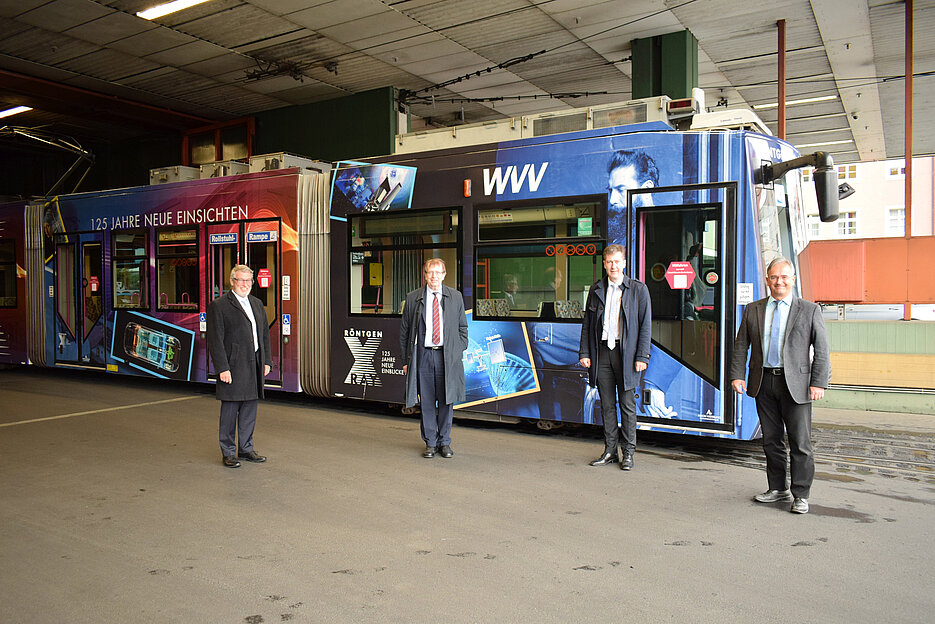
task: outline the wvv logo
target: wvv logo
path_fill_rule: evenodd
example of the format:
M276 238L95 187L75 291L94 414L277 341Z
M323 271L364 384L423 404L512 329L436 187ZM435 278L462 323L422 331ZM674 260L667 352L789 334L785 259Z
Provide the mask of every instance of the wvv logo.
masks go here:
M495 187L497 196L505 192L508 182L512 193L519 193L525 181L528 185L529 191L534 193L538 188L550 162L542 162L537 173L535 164L525 164L520 171L516 165L507 166L505 172L501 166L493 169L484 169L484 194L490 196Z

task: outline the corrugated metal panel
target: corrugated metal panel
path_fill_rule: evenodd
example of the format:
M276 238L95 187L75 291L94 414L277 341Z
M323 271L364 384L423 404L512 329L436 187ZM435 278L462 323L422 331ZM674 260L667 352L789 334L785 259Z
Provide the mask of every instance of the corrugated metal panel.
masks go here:
M559 116L534 119L533 126L533 136L541 136L573 131L583 130L587 129L587 113L579 113Z
M28 323L28 357L33 364L46 367L46 355L45 350L46 338L45 308L46 296L44 289L45 260L44 239L42 230L44 202L37 202L26 207L26 241L25 258L27 275Z
M239 46L299 30L298 26L282 18L249 4L242 4L179 24L178 29L186 33L236 51Z
M298 340L301 357L299 364L300 383L306 393L316 396L331 397L330 380L330 368L331 358L330 273L317 269L330 263L330 219L329 210L330 174L298 175L298 274L294 286L298 295L299 316L293 327L293 340Z
M574 106L628 99L631 89L627 65L612 65L629 54L629 40L687 28L698 38L702 87L709 88L709 105L725 94L731 106L776 100L776 20L787 20L787 92L790 98L834 91L845 83L835 84L811 0L755 0L739 4L734 0L658 4L663 11L648 18L648 2L607 2L603 0L573 0L537 5L527 0L477 0L461 3L424 0L391 3L368 0L262 3L239 0L215 0L148 23L132 15L152 3L147 0L49 0L0 9L0 68L54 80L68 80L59 70L77 73L72 84L154 105L207 115L219 119L297 102L361 91L391 84L399 88L416 89L540 50L559 49L511 67L500 84L465 81L434 93L439 97L469 97L583 91L611 91L613 95L574 99ZM903 74L904 3L868 2L860 32L871 30L877 77L867 76L866 88L878 91L887 156L900 156L903 149L903 85L898 79L882 83L880 77ZM258 61L296 61L307 75L324 84L304 89L279 80L274 88L239 91L244 73ZM916 153L935 153L935 133L927 130L935 116L935 80L915 80ZM935 52L935 0L915 0L916 71L925 73ZM540 100L469 103L464 107L467 122L565 107L565 102ZM829 112L826 106L788 110L790 134L849 127L854 100L846 100L848 117L834 122L796 124L795 119ZM416 105L412 112L453 122L461 104ZM198 64L175 79L162 69ZM329 60L338 62L337 76L321 68ZM860 128L859 139L867 145L867 134L880 130ZM849 158L854 148L844 147L838 152ZM842 23L854 17L842 11Z
M107 81L114 81L159 68L157 63L138 58L113 50L105 48L59 63L60 67L82 74Z
M100 47L62 35L33 28L21 31L4 36L0 32L0 52L38 63L56 65L73 58L80 57L100 49Z
M412 6L407 3L400 7L401 12L435 30L450 28L456 25L484 19L490 16L510 12L518 12L535 10L529 3L523 0L473 0L469 2L450 3L446 2L433 2L418 6Z

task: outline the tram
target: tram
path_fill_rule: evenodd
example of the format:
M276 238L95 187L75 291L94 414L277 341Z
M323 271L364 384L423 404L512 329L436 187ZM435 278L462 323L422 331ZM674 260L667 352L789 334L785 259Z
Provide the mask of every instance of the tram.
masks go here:
M501 124L506 139L422 150L438 133L400 136L418 151L381 158L64 196L0 207L0 361L210 383L216 380L205 342L206 306L227 288L231 266L242 262L255 270L254 294L265 304L274 362L267 385L288 392L398 404L404 400L403 355L399 349L399 321L407 292L421 286L421 266L427 258L442 257L448 266L446 284L464 292L471 345L464 355L467 397L455 415L507 420L532 419L547 428L560 423L600 424L599 399L577 357L587 287L602 276L601 250L611 242L626 245L627 273L648 285L652 304L652 354L636 396L639 428L746 440L760 435L754 401L733 394L725 372L742 305L765 295L764 266L778 254L794 260L807 244L801 173L788 163L807 162L818 167L812 174L830 189L830 158L802 158L790 144L749 129L690 129L686 120L633 118L633 104L592 111L586 128L562 133L572 115ZM836 183L819 201L826 219L836 210ZM528 124L532 136L514 134ZM489 124L477 128L489 137Z

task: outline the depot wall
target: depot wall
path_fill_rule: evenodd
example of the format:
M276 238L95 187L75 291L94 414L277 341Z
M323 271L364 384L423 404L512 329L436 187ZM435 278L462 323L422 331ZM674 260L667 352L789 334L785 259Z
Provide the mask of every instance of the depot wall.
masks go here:
M832 368L832 385L820 407L912 413L934 413L935 407L935 322L921 321L827 321Z

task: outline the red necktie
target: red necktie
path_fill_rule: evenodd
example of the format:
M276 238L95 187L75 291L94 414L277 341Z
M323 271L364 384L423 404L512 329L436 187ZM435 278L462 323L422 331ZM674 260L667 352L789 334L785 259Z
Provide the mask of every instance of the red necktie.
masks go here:
M437 345L441 342L440 325L440 307L438 297L438 293L433 293L433 330L432 339L434 344Z

